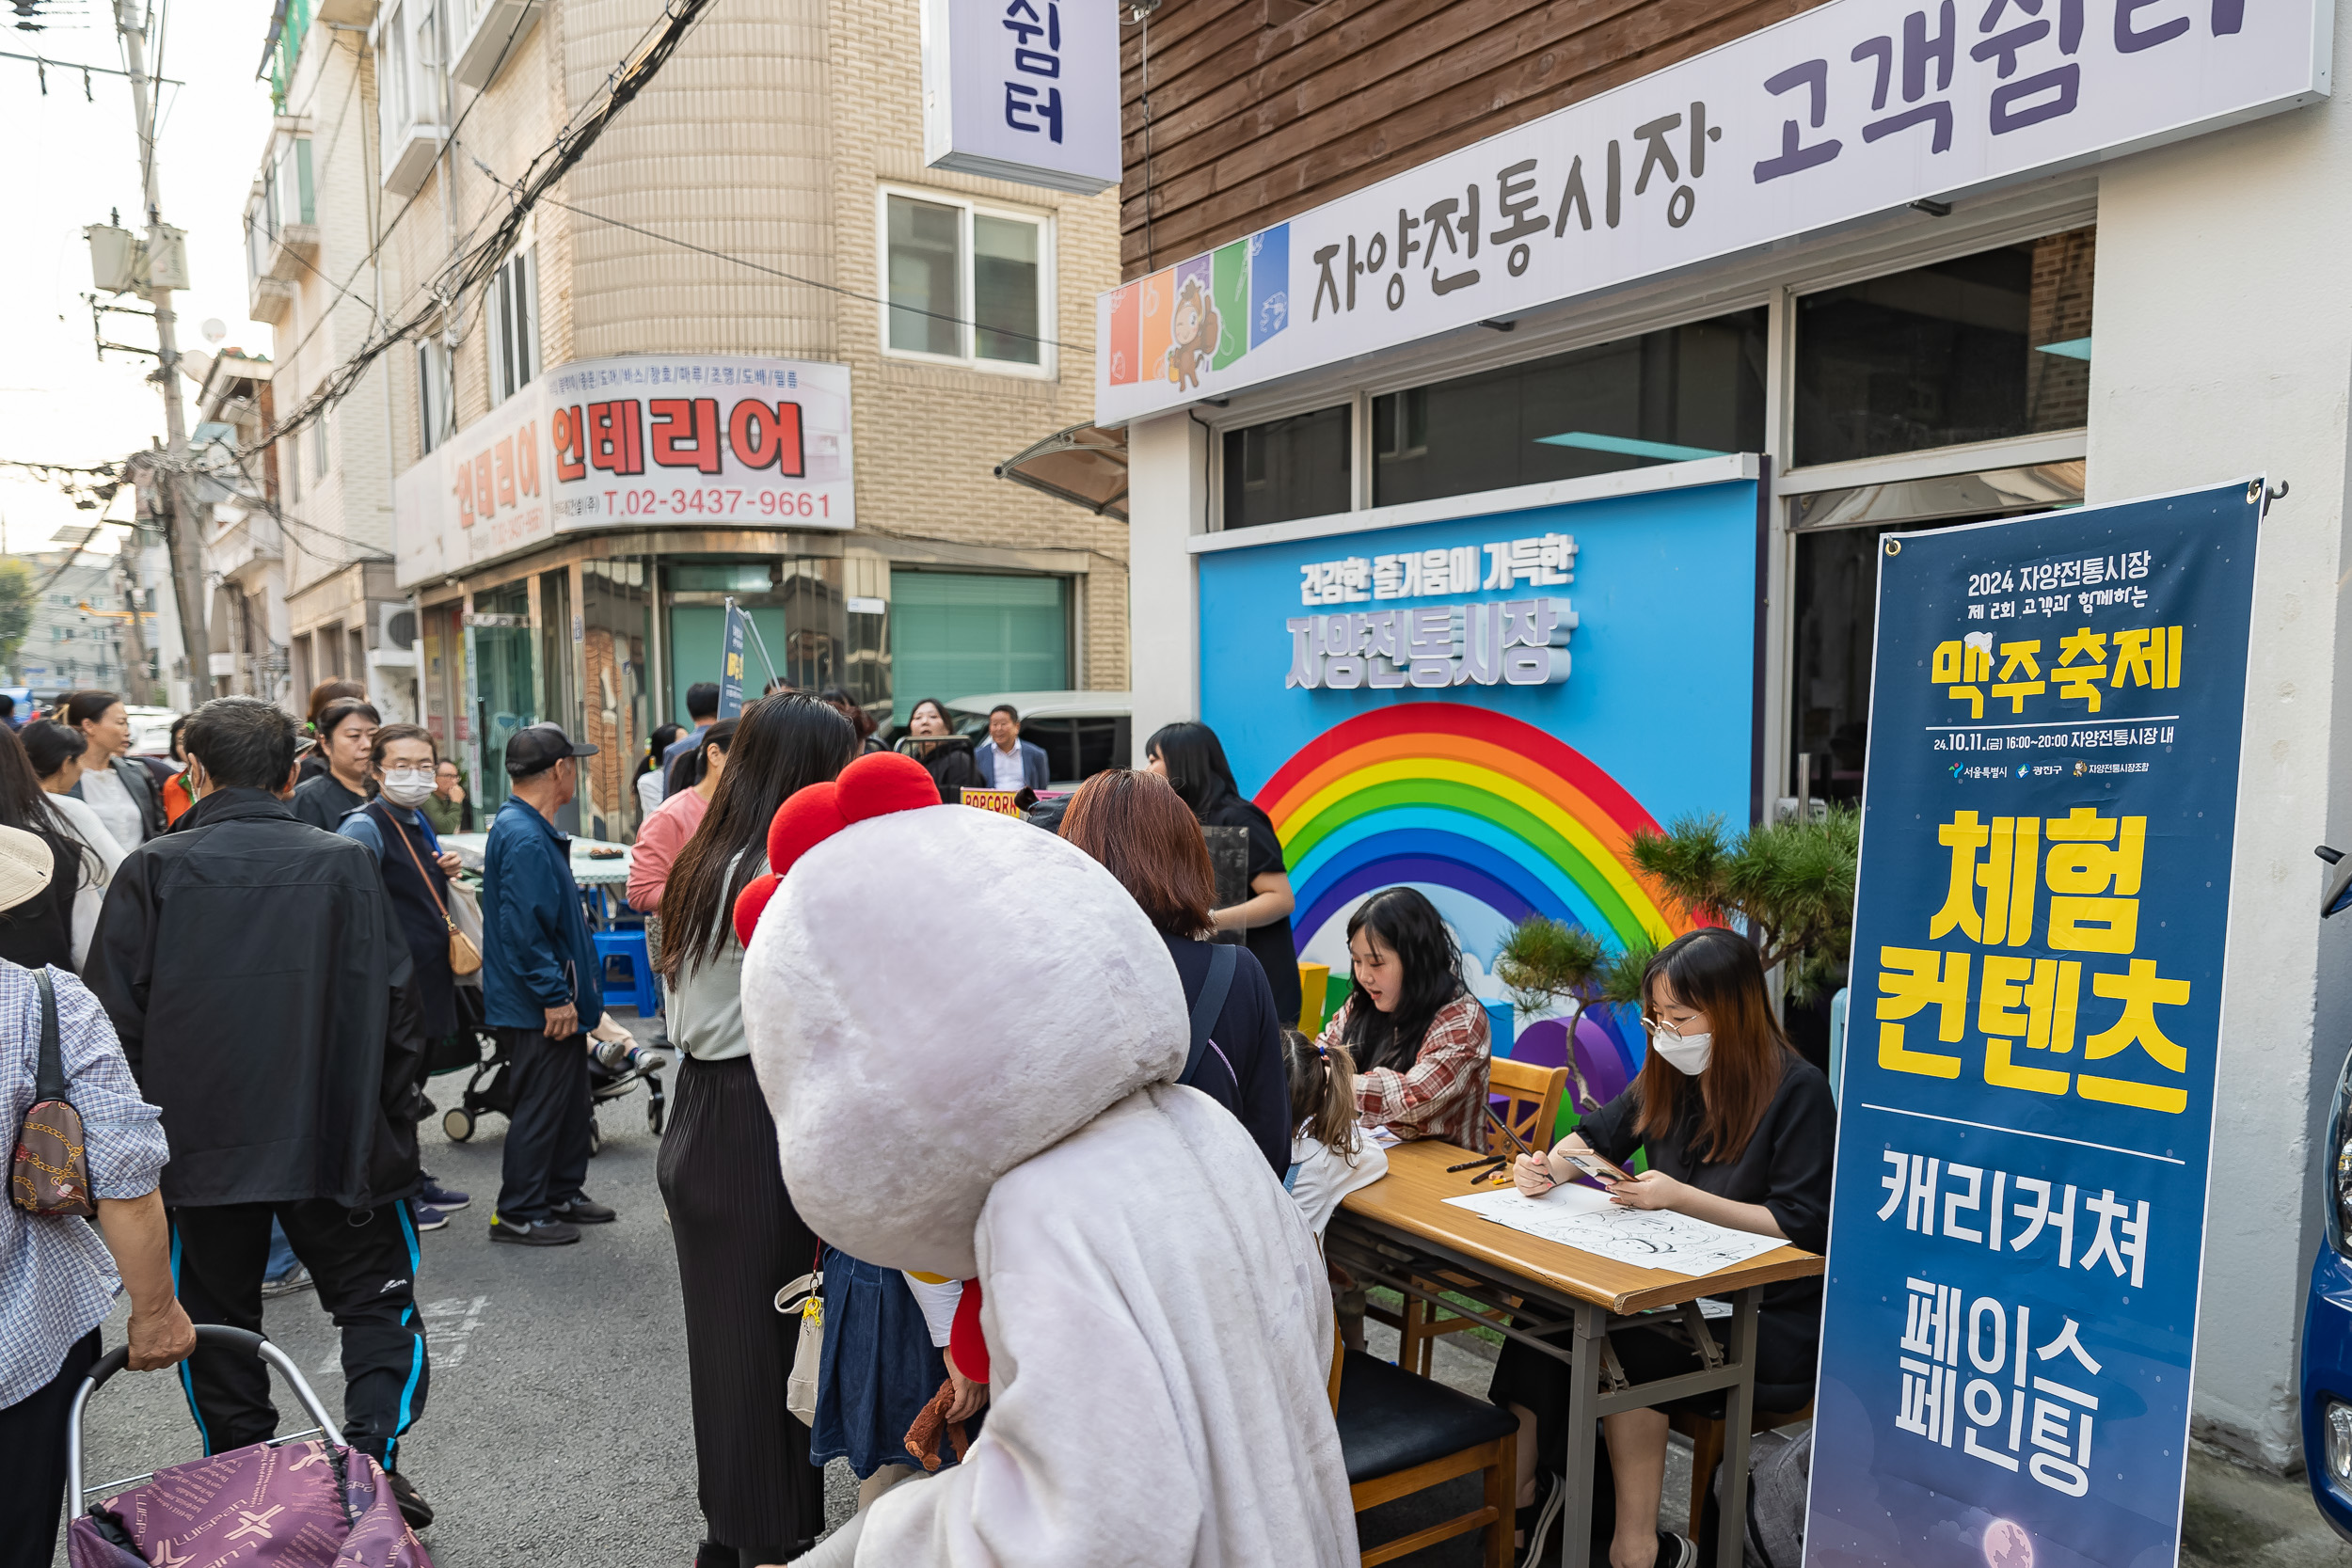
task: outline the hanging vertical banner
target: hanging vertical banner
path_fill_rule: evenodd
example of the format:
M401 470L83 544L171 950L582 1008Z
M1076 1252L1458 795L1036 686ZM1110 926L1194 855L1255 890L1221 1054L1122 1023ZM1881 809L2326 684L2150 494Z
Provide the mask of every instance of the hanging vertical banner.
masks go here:
M1856 920L1806 1546L1813 1568L1900 1562L1919 1568L2162 1568L2177 1556L2215 1090L2256 539L2260 481L2208 491L1883 539Z
M740 717L743 707L743 689L745 636L748 620L740 607L731 597L726 600L723 647L723 665L719 681L720 692L717 718L722 720Z
M921 57L924 96L924 155L926 166L1089 196L1118 184L1121 178L1120 73L1119 56L1120 7L1105 0L925 0L921 8Z

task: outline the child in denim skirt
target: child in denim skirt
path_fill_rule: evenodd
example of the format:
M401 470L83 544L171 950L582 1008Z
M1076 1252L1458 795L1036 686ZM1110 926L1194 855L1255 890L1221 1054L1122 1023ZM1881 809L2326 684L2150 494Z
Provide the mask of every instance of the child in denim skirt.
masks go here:
M889 1487L915 1472L903 1440L917 1416L949 1378L944 1353L961 1287L959 1281L935 1281L864 1261L827 1246L823 1255L824 1337L811 1446L811 1462L821 1466L834 1457L846 1458L860 1480L858 1506L862 1510ZM977 1410L964 1418L968 1433L977 1437L981 1414ZM952 1445L942 1445L942 1465L956 1464ZM986 1386L975 1386L984 1402Z

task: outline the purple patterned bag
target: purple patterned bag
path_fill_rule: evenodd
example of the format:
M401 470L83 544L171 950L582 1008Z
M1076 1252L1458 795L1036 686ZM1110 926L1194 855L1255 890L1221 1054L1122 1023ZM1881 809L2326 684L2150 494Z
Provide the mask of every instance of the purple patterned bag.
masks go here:
M72 1520L68 1540L70 1568L427 1568L431 1560L402 1517L379 1467L366 1454L315 1438L277 1448L260 1444L159 1470L151 1481L119 1495Z

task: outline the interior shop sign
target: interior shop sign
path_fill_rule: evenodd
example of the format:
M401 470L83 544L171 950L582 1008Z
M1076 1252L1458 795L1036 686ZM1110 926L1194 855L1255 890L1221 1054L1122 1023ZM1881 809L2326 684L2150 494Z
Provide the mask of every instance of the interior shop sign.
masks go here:
M1795 17L1104 293L1098 303L1097 421L1118 422L1881 213L2133 151L2325 97L2332 7L2315 0L1832 0Z
M1579 619L1565 596L1538 595L1285 617L1292 655L1285 688L1343 689L1445 689L1456 686L1551 685L1567 680L1572 667L1568 644ZM1572 582L1576 544L1566 532L1547 533L1486 543L1301 562L1298 600L1307 607L1438 598L1521 587L1564 587Z
M1089 196L1120 182L1121 166L1118 7L1105 0L926 0L921 9L925 155L927 166Z
M634 356L555 367L402 474L395 483L396 580L404 587L542 545L559 533L606 528L745 526L846 530L854 524L849 370L836 364L765 358Z

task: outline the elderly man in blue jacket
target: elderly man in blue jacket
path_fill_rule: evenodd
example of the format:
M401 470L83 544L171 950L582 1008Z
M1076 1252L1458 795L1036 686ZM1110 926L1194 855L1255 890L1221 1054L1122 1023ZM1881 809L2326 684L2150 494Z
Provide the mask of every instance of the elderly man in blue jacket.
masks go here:
M574 743L552 723L526 727L508 739L503 757L512 786L487 834L483 886L485 934L483 982L485 1020L504 1048L513 1101L500 1195L490 1223L491 1241L543 1247L576 1243L582 1224L611 1223L616 1212L585 1197L583 1185L590 1155L591 1112L585 1033L602 1019L600 972L569 860L569 839L553 826L556 813L576 797L579 758L599 749Z

